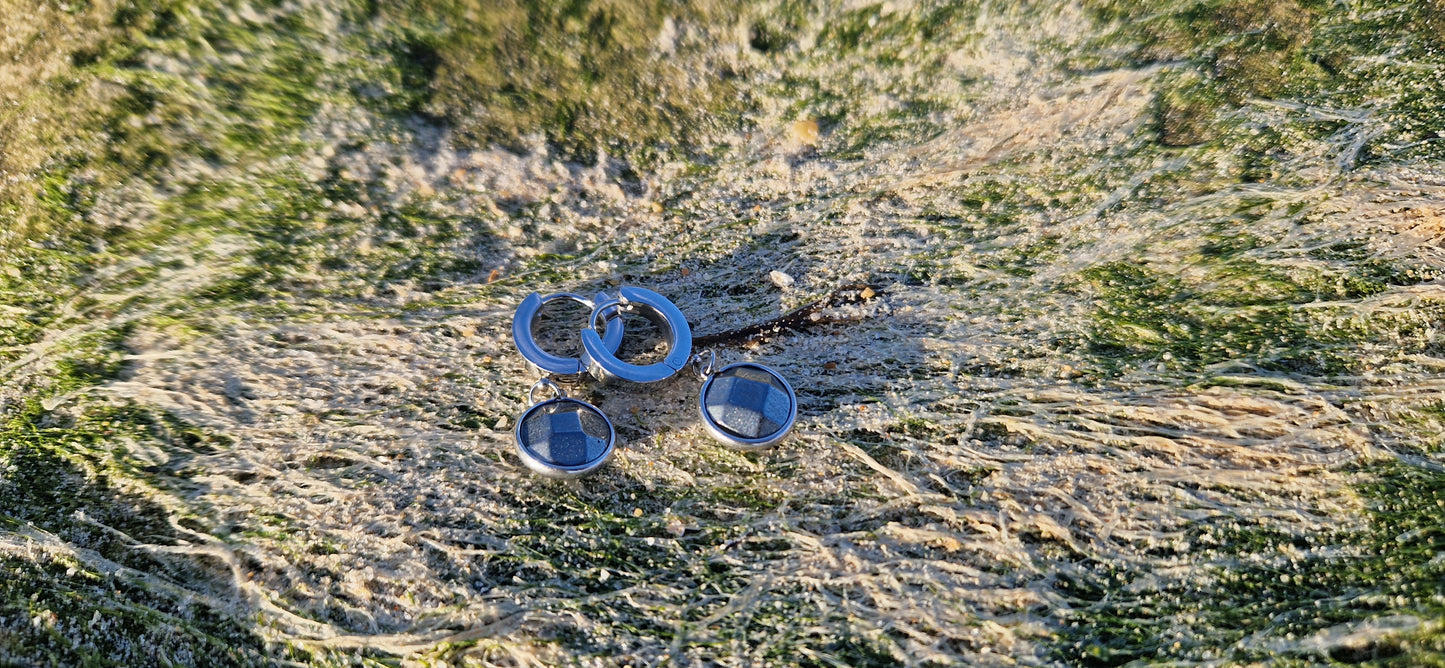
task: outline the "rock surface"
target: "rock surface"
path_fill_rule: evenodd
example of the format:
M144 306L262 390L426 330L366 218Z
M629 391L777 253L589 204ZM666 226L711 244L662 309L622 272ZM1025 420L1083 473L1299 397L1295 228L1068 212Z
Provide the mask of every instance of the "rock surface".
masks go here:
M0 0L0 375L0 663L75 665L816 665L1431 664L1444 660L1445 401L1445 6L1438 0L1089 0L1073 3L352 0ZM612 418L623 446L597 476L566 484L533 476L513 454L512 430L532 381L510 343L511 310L531 291L589 294L637 284L670 297L703 335L765 320L854 283L874 297L762 342L718 350L722 363L756 359L790 380L800 409L793 436L765 453L741 454L715 443L697 422L695 379L645 387L568 385ZM544 316L545 345L572 351L574 311ZM658 355L640 320L623 356Z

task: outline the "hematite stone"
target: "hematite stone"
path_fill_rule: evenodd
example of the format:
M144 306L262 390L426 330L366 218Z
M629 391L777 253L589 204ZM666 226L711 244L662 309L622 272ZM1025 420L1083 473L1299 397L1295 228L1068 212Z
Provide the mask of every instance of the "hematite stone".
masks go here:
M793 411L793 402L786 387L780 379L761 368L750 366L738 366L716 373L708 387L704 401L708 415L717 426L729 433L744 439L761 439L775 434L787 424Z
M606 455L611 431L605 419L593 409L578 401L564 399L545 403L525 416L519 430L522 445L542 461L560 467L572 467L588 464Z

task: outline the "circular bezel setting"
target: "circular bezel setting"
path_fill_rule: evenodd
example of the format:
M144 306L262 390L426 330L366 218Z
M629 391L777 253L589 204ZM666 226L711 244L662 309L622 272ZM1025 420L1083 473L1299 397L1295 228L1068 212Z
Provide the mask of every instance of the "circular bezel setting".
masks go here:
M779 374L767 367L753 363L743 362L726 366L709 375L700 388L698 405L701 419L710 434L729 447L740 450L749 451L765 449L779 442L785 438L796 421L798 410L796 394L789 383ZM786 418L776 431L754 438L745 437L722 425L709 413L707 398L715 383L724 378L732 377L728 372L742 368L759 371L772 377L786 392L789 405ZM763 402L767 397L758 397L756 401ZM753 410L762 410L762 406L754 406Z
M599 409L587 402L563 396L541 402L529 408L517 421L514 431L514 440L518 454L528 468L541 475L559 479L571 479L588 475L606 464L616 450L616 432L610 420ZM524 430L535 413L559 404L572 404L596 416L607 428L606 440L599 453L594 454L581 463L573 465L561 465L543 456L524 436ZM584 437L597 438L601 436L586 432L579 418L576 425L567 425Z

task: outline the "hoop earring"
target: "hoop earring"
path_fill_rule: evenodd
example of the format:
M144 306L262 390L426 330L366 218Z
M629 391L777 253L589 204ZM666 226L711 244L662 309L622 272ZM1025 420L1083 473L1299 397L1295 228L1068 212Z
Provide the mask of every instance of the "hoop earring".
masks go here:
M584 352L583 360L592 376L604 382L620 380L642 383L658 382L673 376L687 364L692 355L692 339L691 330L684 315L672 302L656 292L636 287L621 287L618 298L598 303L581 333ZM609 311L622 312L635 312L651 320L669 340L670 348L663 361L647 365L634 365L618 359L596 330L597 321ZM608 332L612 328L609 319Z
M533 332L536 319L544 305L557 300L568 299L578 302L591 309L595 309L596 303L608 301L607 294L601 293L596 294L596 302L572 293L556 293L544 297L534 291L519 304L513 319L512 334L515 347L532 368L540 373L568 376L584 373L588 367L581 358L564 358L548 353L537 344ZM604 333L598 340L599 347L615 354L624 339L624 327L620 317L614 316L606 320Z
M592 473L606 464L616 450L616 431L609 418L591 403L569 397L553 380L543 377L528 390L529 408L517 419L514 431L514 444L519 457L530 470L547 477L565 479L577 478ZM595 309L595 302L571 293L558 293L544 297L534 291L520 303L513 319L512 333L515 346L532 368L543 375L576 376L586 371L587 365L579 358L565 358L548 353L538 345L533 334L536 318L544 305L553 301L569 299ZM598 342L605 349L616 352L625 336L621 317L612 317L605 322L605 333ZM539 399L538 392L550 390L553 396L549 399ZM608 301L607 294L597 293L597 301Z

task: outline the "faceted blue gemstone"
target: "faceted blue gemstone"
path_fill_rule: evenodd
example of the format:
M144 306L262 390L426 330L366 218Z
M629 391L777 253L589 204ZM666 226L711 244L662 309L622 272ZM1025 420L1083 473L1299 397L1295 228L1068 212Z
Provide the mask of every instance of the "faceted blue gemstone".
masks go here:
M593 409L577 401L565 400L542 405L525 417L519 431L523 446L536 455L538 459L556 466L571 467L590 463L605 455L609 444L610 430L605 419Z
M704 397L707 413L714 423L727 432L744 439L759 439L774 435L787 424L794 408L787 388L777 376L762 368L750 366L737 366L720 372L714 376Z

